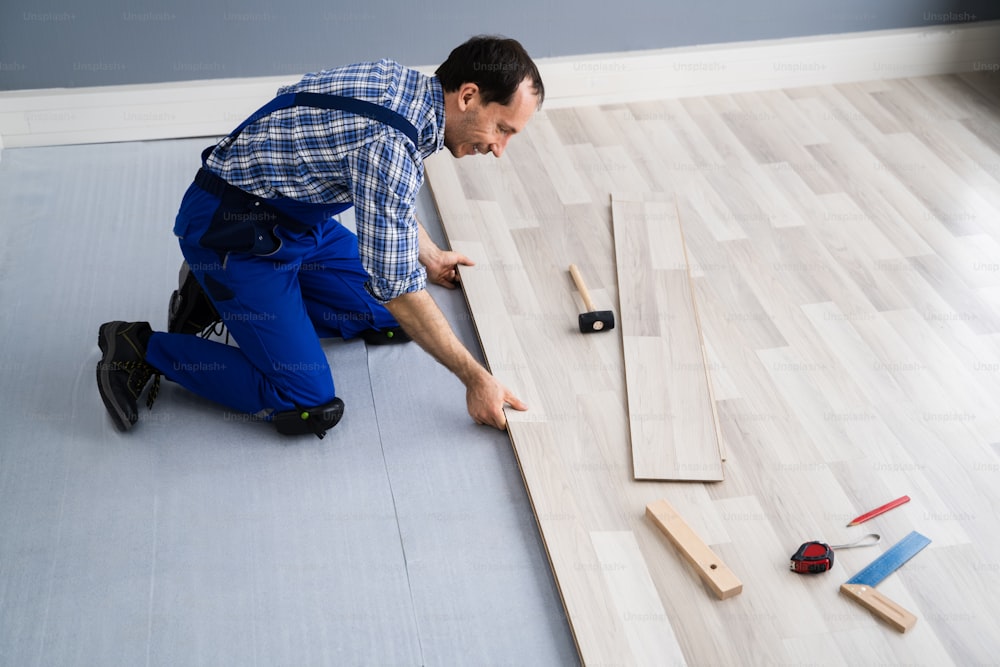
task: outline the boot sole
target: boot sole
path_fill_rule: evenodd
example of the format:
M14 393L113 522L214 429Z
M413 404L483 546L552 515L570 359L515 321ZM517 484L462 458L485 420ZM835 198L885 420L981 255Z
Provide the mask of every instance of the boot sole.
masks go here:
M180 292L187 280L190 270L186 261L181 264L178 274L178 289L173 292L170 299L168 307L168 333L180 333L184 323L190 314L186 312L182 314L181 311L187 304L183 302Z
M201 327L196 323L191 323L190 318L199 305L200 300L197 295L191 296L189 288L187 298L182 294L189 280L196 283L196 278L192 275L188 264L183 262L178 274L178 289L173 292L168 303L168 333L200 334L209 327L214 327L220 320L217 314L215 319ZM202 298L207 298L207 295L202 295Z
M102 352L102 359L97 363L96 375L99 392L103 402L116 428L122 432L128 431L133 424L129 416L115 400L110 381L110 372L108 358L114 358L116 342L115 330L120 325L125 323L118 321L103 324L99 330L98 345Z

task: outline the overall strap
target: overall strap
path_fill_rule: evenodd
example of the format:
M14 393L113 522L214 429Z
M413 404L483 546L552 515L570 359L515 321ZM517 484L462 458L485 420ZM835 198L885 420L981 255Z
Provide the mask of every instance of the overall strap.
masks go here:
M279 95L266 104L241 123L228 137L235 138L249 125L278 110L296 106L304 106L325 109L338 110L367 117L392 127L400 131L417 146L419 135L417 129L400 114L380 105L350 97L315 93L298 92ZM204 190L220 197L227 193L239 197L250 197L256 206L263 206L272 212L276 224L297 232L312 228L298 221L293 216L283 215L278 211L271 209L268 201L251 195L228 183L204 167L196 175L195 183ZM203 165L218 144L206 148L201 154ZM344 210L350 206L346 205L336 211Z
M304 106L325 109L338 110L374 119L401 131L416 145L418 144L418 131L411 123L398 113L380 105L354 98L336 95L302 92L286 93L278 96L255 112L236 128L229 136L236 137L246 127L274 111L295 106Z

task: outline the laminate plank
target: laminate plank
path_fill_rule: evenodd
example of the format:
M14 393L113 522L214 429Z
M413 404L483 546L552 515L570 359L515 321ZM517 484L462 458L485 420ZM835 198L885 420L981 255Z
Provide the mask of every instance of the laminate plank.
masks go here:
M764 662L772 663L786 660L781 639L814 632L808 628L821 628L826 626L822 614L824 606L815 603L815 589L788 571L788 558L797 545L790 547L776 532L771 524L772 512L760 504L755 496L723 499L715 502L723 516L733 542L718 548L718 554L726 563L739 563L740 573L755 572L759 587L753 589L755 602L751 604L747 596L752 590L744 583L744 593L736 598L732 614L746 617L741 623L734 623L734 631L744 633L744 640L762 645ZM761 635L761 640L754 640L751 635Z
M653 191L674 192L687 190L688 180L698 174L700 170L708 165L692 148L691 134L680 123L666 102L658 101L632 104L625 115L605 112L604 120L608 128L618 136L618 140L628 148L630 155L642 165L648 165L646 169ZM628 191L636 191L637 187L624 188Z
M704 109L711 104L699 104L700 100L685 100L699 134L692 135L693 146L703 155L716 154L721 156L720 168L700 169L706 179L726 203L734 220L749 233L754 226L765 225L780 227L802 225L801 219L787 200L785 192L774 186L766 174L766 167L756 160L746 144L753 140L748 132L743 133ZM829 189L822 173L802 170L802 177L808 180L813 191ZM800 147L796 152L797 163L804 163L807 156ZM712 151L703 146L706 142L711 145ZM761 201L767 201L767 206L761 206Z
M591 191L585 187L558 136L545 112L538 112L532 122L532 134L538 149L546 158L541 162L549 176L561 202L565 204L586 204L592 201Z
M944 412L951 404L955 409L966 410L975 418L967 420L981 435L985 443L1000 439L1000 415L996 414L994 397L1000 392L1000 377L996 371L996 363L977 359L970 363L960 358L954 349L947 345L934 327L911 309L882 313L882 319L895 330L881 335L899 337L899 343L911 351L909 356L904 355L897 363L903 368L902 364L906 363L913 367L914 374L926 371L930 376L928 383L941 388L942 400L934 403L929 409Z
M596 147L611 146L620 144L620 138L615 131L613 126L607 124L605 120L606 112L604 108L596 106L583 106L573 109L577 121L587 136L587 142ZM621 110L620 114L627 114L628 110Z
M1000 105L1000 88L997 84L997 79L996 72L977 70L961 72L955 74L960 81ZM920 84L919 79L916 83Z
M930 319L955 319L963 322L977 333L995 333L1000 331L1000 312L980 299L975 291L968 290L964 283L948 263L935 254L910 259L913 265L926 282L934 288L949 307L943 310L926 310L926 316Z
M699 174L691 179L690 187L683 192L682 200L688 203L691 211L696 212L703 223L717 241L727 241L748 238L737 216L730 211L726 204L703 175ZM689 217L685 210L685 220Z
M843 194L831 195L823 195L817 198L825 210L821 219L811 224L810 228L829 253L860 290L876 311L883 311L906 307L906 298L881 278L881 267L906 263L897 248L891 243L869 217L859 209L851 198ZM868 242L862 246L850 242L857 238L865 238Z
M777 348L770 350L758 350L758 356L771 374L775 385L786 403L797 416L800 423L815 447L826 461L845 460L856 458L862 453L847 434L846 427L849 421L877 419L875 415L868 411L850 412L834 406L824 395L823 386L811 371L813 364L786 348ZM784 369L801 369L801 372L791 373Z
M880 160L879 166L896 175L935 218L939 220L951 234L957 236L981 233L1000 213L974 190L970 188L941 160L912 134L901 134L888 137L876 150Z
M719 340L723 332L748 349L764 349L783 346L788 343L774 325L774 315L767 310L737 270L730 268L707 270L704 281L697 281L699 289L704 285L705 297L698 299L704 329L714 331L717 336L706 336L706 340Z
M907 130L891 134L909 134L916 130L937 124L961 119L967 117L966 113L951 111L951 104L939 97L926 94L910 79L895 79L886 81L886 90L870 94L871 98L885 109L893 117L899 120Z
M504 157L511 163L517 165L516 174L525 198L521 205L525 207L531 220L548 225L554 220L560 220L565 214L564 206L559 198L550 196L555 186L548 170L544 168L543 155L533 142L523 142L511 141L505 150ZM477 162L487 163L476 166L486 168L490 158L484 156ZM480 176L478 180L485 180L486 176ZM593 204L589 200L582 203Z
M546 113L548 113L559 136L560 142L565 146L570 146L592 142L592 137L584 128L577 115L577 110L573 108L558 109L550 110Z
M497 160L486 161L484 158L483 171L485 178L472 179L464 172L458 175L462 189L467 199L486 201L493 201L502 206L506 213L506 226L511 229L539 227L539 220L531 205L531 200L521 180L520 176L509 161Z
M871 218L885 236L898 248L900 253L905 256L925 254L933 251L909 224L909 216L903 213L884 196L882 187L871 178L871 168L877 161L864 142L857 140L850 128L866 121L854 119L848 111L842 111L843 100L833 91L819 99L798 100L798 105L816 121L824 123L825 130L834 138L829 145L808 147L816 162L820 167L828 170L841 184L841 191L851 197L862 211Z
M985 121L966 119L959 122L969 131L974 135L985 145L995 152L1000 154L1000 132L998 132L995 124Z
M957 74L940 75L915 78L908 82L920 89L926 91L936 104L945 109L952 118L960 120L976 120L995 125L997 101L996 86L983 85L978 87L969 84L969 74L964 78ZM979 79L982 81L990 75L980 75ZM887 84L887 89L891 90L892 86ZM983 92L993 90L992 94Z
M986 664L996 659L995 606L992 602L1000 595L1000 587L995 576L983 578L975 576L978 571L996 571L995 558L972 545L958 545L943 548L929 549L926 557L913 561L914 569L900 569L899 576L912 586L908 586L927 619L934 625L935 633L948 648L952 659L958 664ZM933 573L942 571L955 572L956 586L937 586L933 580ZM982 592L978 595L969 597L966 592L978 589Z
M674 192L684 189L684 172L672 169L672 161L684 155L684 150L677 141L666 118L667 113L658 103L640 105L638 109L633 105L621 111L605 111L604 116L606 123L619 138L619 145L625 150L642 178L637 183L616 189L631 191L642 189L655 192ZM654 142L658 148L649 150Z
M833 634L827 635L814 635L807 637L786 638L782 642L783 649L789 655L791 664L821 664L828 667L850 667L842 653ZM817 656L822 656L822 660L817 662Z
M829 99L833 97L839 98L839 102L824 119L842 121L846 127L857 130L857 137L864 140L877 132L883 134L892 134L905 131L905 124L877 101L873 94L862 86L857 84L843 84L832 87L832 90L825 89L819 92L819 97Z
M721 453L705 358L684 249L683 233L675 208L664 201L643 201L642 196L612 195L621 325L634 473L635 479L690 480L713 481L722 479Z
M684 664L685 659L651 577L646 567L642 553L632 531L594 531L590 536L618 613L623 620L630 646L638 648L643 652L633 655L637 664Z
M624 190L626 191L639 189L650 190L652 186L646 179L631 153L623 145L617 146L600 147L596 149L604 168L608 173L609 179L605 182L610 184L612 192Z
M490 371L520 398L534 407L525 419L545 420L544 404L540 401L541 391L526 372L531 363L529 356L519 342L513 320L501 312L484 312L476 314L475 321L477 333L482 343L484 332L489 331L491 336L503 341L502 346L494 344L487 362ZM473 295L477 298L490 299L502 304L504 295L493 274L486 270L462 270L461 277L466 296ZM470 257L483 256L486 252L482 244L462 241L452 241L453 249ZM496 331L503 335L496 337Z
M964 266L971 263L963 248L954 241L955 237L938 216L906 188L900 187L902 181L879 166L882 162L852 161L849 151L834 145L811 147L819 159L843 175L848 184L845 191L859 202L860 207L871 215L873 220L881 223L888 221L894 226L900 215L909 227L911 235L915 232L920 240L912 244L910 239L896 239L882 223L879 227L899 245L902 253L907 257L936 253L946 258L955 266ZM895 211L882 209L887 215L874 215L874 210L860 204L863 199L880 206L883 201ZM919 252L920 241L926 245L927 251Z
M714 105L733 134L737 136L756 161L762 164L783 162L793 164L809 160L808 154L804 152L803 146L819 143L827 143L827 139L791 106L779 115L775 109L780 103L781 92L741 93L731 109L721 110L718 104Z
M962 463L947 443L966 440L971 434L961 418L956 419L951 412L920 406L920 394L931 387L908 376L913 373L911 362L901 365L885 355L885 347L896 348L888 343L879 342L883 349L872 349L873 337L863 338L857 329L848 322L835 316L836 310L832 304L817 304L803 308L828 344L836 350L841 361L859 380L859 385L872 396L878 396L876 414L885 420L900 441L907 443L903 459L891 456L887 472L922 475L933 471L935 486L941 497L930 496L923 499L930 507L929 516L953 517L954 508L948 510L948 488L971 488L969 479L970 467ZM946 522L937 528L939 542L941 534L959 528ZM961 531L955 534L956 541L967 542L968 536ZM964 505L973 502L967 496Z
M658 103L664 118L656 120L653 127L667 126L678 142L684 149L684 154L689 161L682 163L674 163L676 167L684 170L703 172L725 169L732 149L714 142L697 123L699 110L705 104L705 100L665 100ZM737 146L741 154L750 159L741 146ZM700 101L702 105L689 108L689 104Z

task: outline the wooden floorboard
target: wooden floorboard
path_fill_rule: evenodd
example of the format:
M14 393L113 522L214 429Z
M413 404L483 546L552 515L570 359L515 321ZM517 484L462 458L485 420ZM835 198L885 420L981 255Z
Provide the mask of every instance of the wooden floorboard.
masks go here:
M904 663L933 665L991 663L1000 651L1000 624L990 610L1000 593L1000 411L996 410L1000 376L1000 78L982 72L731 95L541 111L500 159L428 159L428 177L451 244L478 262L461 274L489 367L530 406L529 412L508 412L510 434L581 657L587 664ZM621 333L581 335L575 326L581 304L565 267L577 263L596 302L616 311L635 294L619 294L610 194L617 191L650 193L676 201L684 232L725 455L725 481L714 483L633 480ZM916 627L901 636L837 593L839 585L912 529L931 537L933 543L878 588L918 616ZM663 497L744 583L742 595L719 601L644 514L646 504ZM880 547L838 552L833 572L808 578L788 572L788 557L802 541L847 542L873 530L884 536ZM849 519L904 493L913 501L860 527L846 528ZM648 252L676 256L677 247L652 247Z
M716 481L723 479L722 457L709 375L693 294L684 238L674 199L650 194L648 199L641 193L612 193L612 212L620 311L619 315L629 420L629 440L635 480Z

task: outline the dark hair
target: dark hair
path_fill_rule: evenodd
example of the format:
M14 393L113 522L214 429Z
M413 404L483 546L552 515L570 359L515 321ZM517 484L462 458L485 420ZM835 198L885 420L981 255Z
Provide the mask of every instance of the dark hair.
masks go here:
M439 66L435 73L440 80L445 92L457 91L463 83L475 83L479 88L483 104L497 102L503 105L509 104L522 81L529 78L540 107L544 97L544 88L538 69L522 45L516 40L498 36L480 35L474 37L452 50L446 61Z

